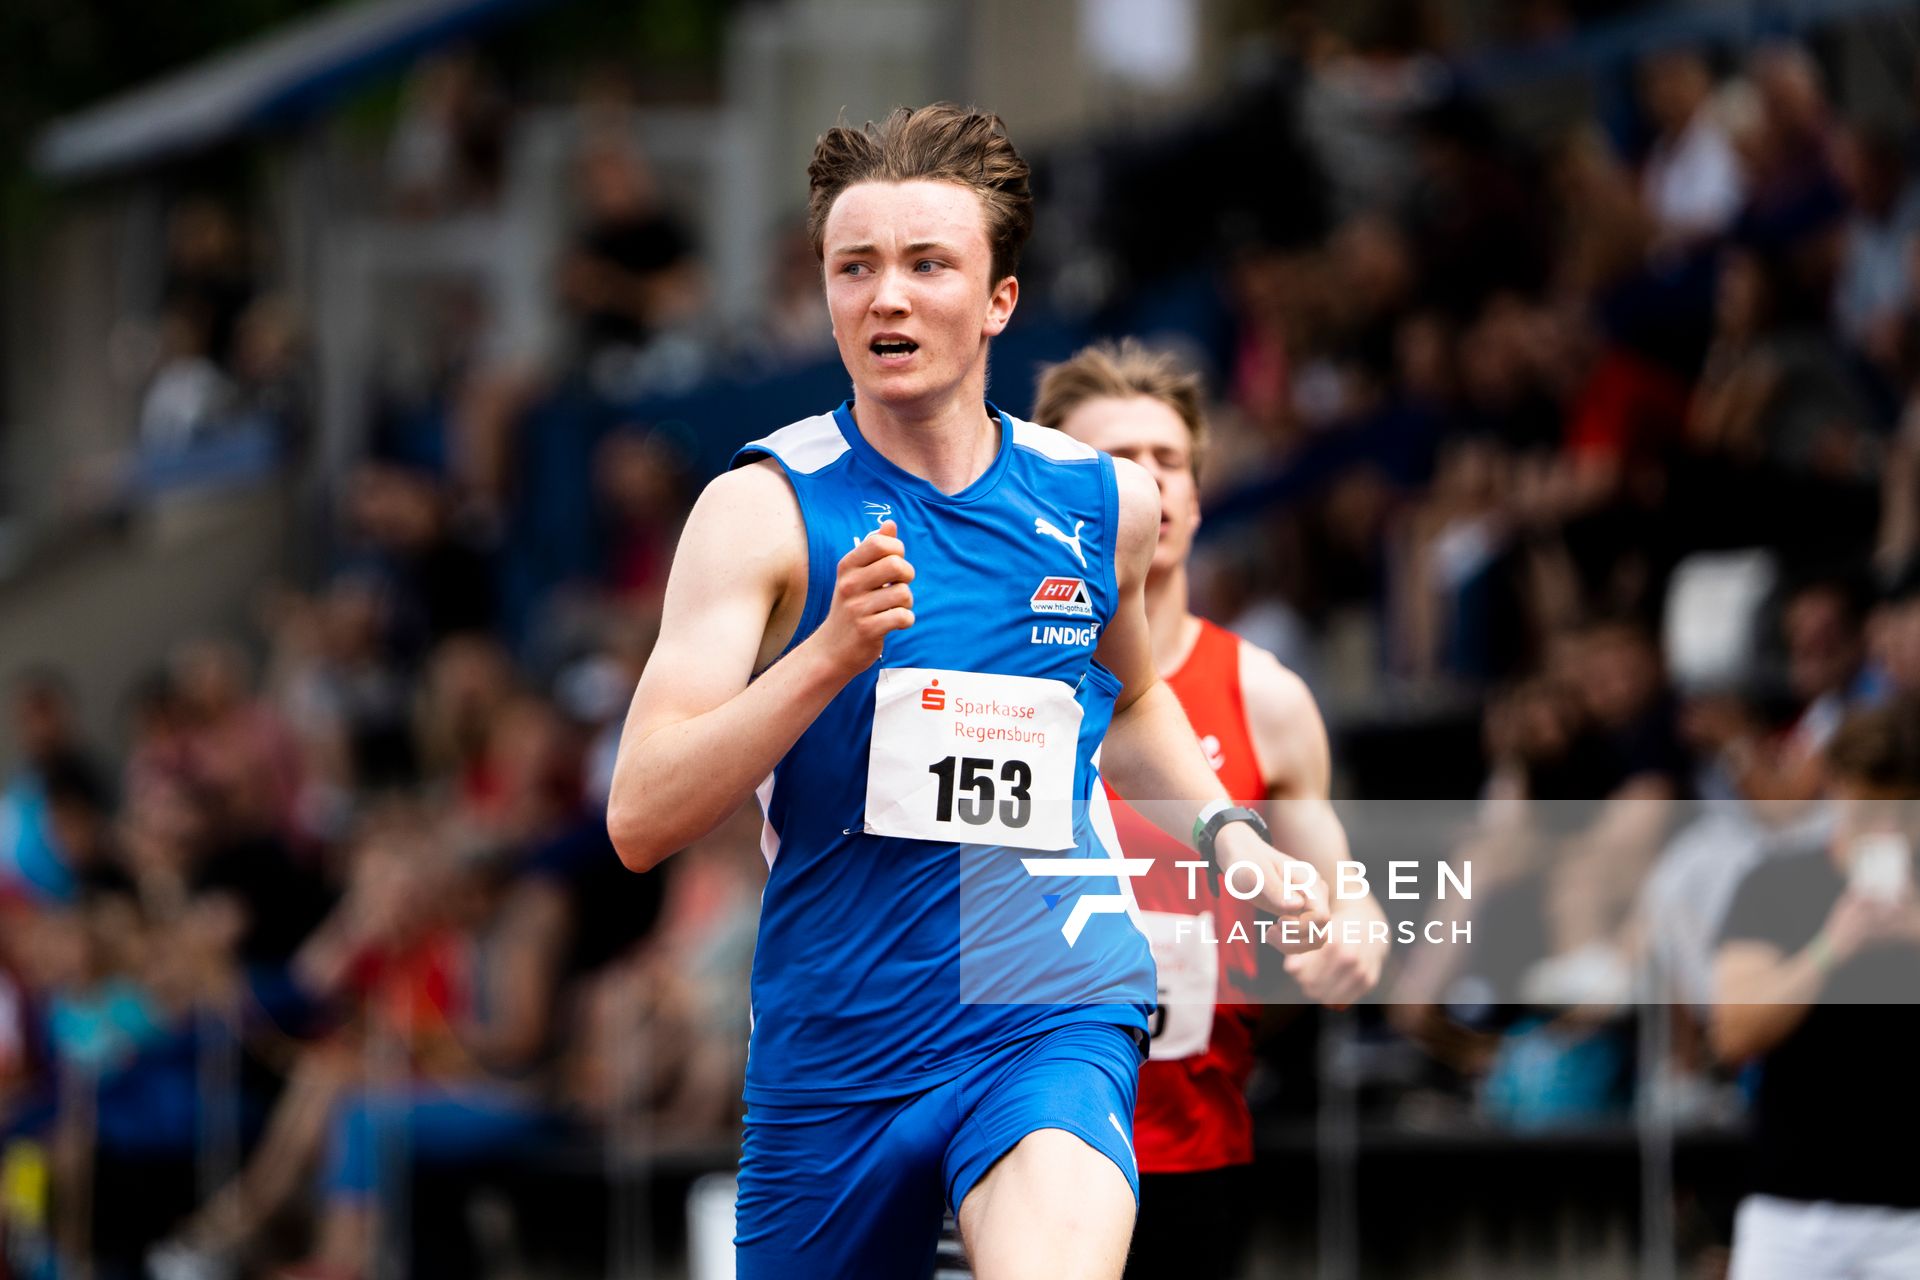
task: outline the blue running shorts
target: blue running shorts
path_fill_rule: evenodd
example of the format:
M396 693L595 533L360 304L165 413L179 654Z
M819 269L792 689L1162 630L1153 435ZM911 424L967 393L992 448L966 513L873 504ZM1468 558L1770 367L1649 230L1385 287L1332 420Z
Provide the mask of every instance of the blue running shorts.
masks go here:
M1064 1129L1103 1153L1124 1173L1138 1200L1139 1184L1132 1149L1132 1125L1141 1052L1127 1027L1088 1021L1007 1045L945 1084L912 1096L866 1102L750 1106L746 1117L736 1213L736 1273L740 1280L914 1280L931 1275L945 1210L958 1208L989 1168L1028 1134L1044 1129Z

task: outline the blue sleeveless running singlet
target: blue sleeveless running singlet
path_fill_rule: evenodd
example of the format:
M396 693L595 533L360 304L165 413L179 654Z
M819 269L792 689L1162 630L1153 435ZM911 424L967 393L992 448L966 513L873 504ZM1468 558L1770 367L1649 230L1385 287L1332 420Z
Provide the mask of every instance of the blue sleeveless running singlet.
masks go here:
M880 661L845 685L759 787L768 871L752 977L753 1030L745 1093L749 1105L860 1101L907 1095L952 1080L994 1049L1077 1022L1145 1029L1154 998L1154 968L1123 877L1058 861L1115 859L1094 829L1106 822L1095 758L1121 684L1092 654L1116 607L1114 541L1119 509L1112 459L1060 433L999 413L999 450L985 473L959 493L946 494L886 459L861 436L848 403L742 447L734 466L772 457L790 480L807 528L808 594L790 651L821 625L830 603L838 561L883 520L893 519L913 568L914 625L888 636Z

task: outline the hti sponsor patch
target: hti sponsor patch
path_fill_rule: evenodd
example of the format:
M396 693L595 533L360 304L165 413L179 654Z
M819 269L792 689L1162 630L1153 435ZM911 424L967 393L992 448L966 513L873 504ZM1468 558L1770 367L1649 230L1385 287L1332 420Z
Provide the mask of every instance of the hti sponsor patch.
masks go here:
M1071 577L1051 576L1044 579L1033 593L1030 603L1033 611L1037 613L1063 616L1092 617L1094 613L1090 595L1083 579Z

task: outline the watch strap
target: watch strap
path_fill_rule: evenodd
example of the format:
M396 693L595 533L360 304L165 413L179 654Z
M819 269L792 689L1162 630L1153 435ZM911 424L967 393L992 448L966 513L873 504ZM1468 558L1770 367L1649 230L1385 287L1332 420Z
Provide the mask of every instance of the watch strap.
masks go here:
M1206 806L1196 820L1194 831L1194 844L1197 852L1217 869L1218 863L1215 846L1219 832L1232 823L1243 822L1251 826L1264 841L1269 839L1269 828L1259 813L1250 808L1229 802L1215 801Z

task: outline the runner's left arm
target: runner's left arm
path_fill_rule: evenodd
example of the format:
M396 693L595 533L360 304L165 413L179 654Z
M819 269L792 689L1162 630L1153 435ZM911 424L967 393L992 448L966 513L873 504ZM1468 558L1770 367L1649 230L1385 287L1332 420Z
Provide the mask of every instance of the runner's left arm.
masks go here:
M1101 773L1117 791L1166 834L1192 848L1192 822L1208 803L1229 798L1208 762L1174 693L1155 673L1145 607L1144 584L1158 534L1160 502L1156 484L1146 471L1129 461L1114 460L1120 498L1120 519L1114 554L1119 597L1113 618L1101 637L1095 657L1121 680L1123 687L1101 751ZM1327 920L1326 887L1317 881L1304 891L1290 886L1285 865L1296 861L1260 839L1250 826L1236 822L1222 829L1215 844L1220 863L1246 862L1260 868L1265 888L1258 901L1280 918L1298 918L1297 943L1282 944L1282 951L1315 950L1325 939L1310 937L1310 926Z
M1238 652L1241 689L1255 752L1268 792L1267 815L1276 847L1312 864L1334 889L1329 904L1333 927L1328 945L1314 954L1290 956L1285 965L1310 1000L1339 1009L1365 997L1377 984L1390 947L1384 912L1370 891L1346 898L1338 896L1340 864L1351 859L1347 833L1331 802L1331 759L1326 729L1313 695L1299 676L1262 648L1243 642Z

